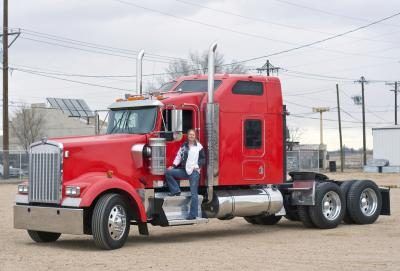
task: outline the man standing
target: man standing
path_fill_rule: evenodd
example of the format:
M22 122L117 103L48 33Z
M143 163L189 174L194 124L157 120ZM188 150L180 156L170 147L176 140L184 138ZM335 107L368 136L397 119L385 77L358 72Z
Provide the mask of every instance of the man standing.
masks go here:
M198 216L198 189L201 167L205 165L205 155L203 147L197 140L195 131L192 129L188 129L187 134L188 140L181 146L176 156L172 166L168 168L165 174L166 179L170 192L169 196L178 196L181 192L178 184L175 178L184 179L188 178L190 183L191 199L190 211L188 219L196 219Z

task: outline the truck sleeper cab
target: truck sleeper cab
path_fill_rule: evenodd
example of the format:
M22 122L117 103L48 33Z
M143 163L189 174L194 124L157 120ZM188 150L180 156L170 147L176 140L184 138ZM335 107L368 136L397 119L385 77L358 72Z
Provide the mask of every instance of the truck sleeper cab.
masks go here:
M48 139L32 144L30 151L29 182L19 185L14 208L14 228L27 229L30 236L35 242L47 242L56 241L62 233L79 234L91 234L97 246L103 249L115 249L124 245L132 225L137 225L140 234L148 234L147 224L163 226L192 225L207 222L209 218L227 219L242 217L251 224L273 225L283 217L300 222L309 227L334 228L343 220L348 223L366 224L373 223L380 214L390 214L389 189L380 188L372 181L337 182L319 173L301 172L290 173L291 179L286 181L285 156L285 116L279 79L256 75L214 75L214 55L217 44L212 44L209 53L209 74L184 77L178 79L168 92L132 96L114 103L110 107L107 135ZM190 197L187 180L179 181L183 192L181 196L169 197L164 175L166 167L171 165L177 151L186 138L185 131L194 127L200 141L207 151L207 167L202 169L199 191L199 213L201 217L195 220L186 220L189 211Z

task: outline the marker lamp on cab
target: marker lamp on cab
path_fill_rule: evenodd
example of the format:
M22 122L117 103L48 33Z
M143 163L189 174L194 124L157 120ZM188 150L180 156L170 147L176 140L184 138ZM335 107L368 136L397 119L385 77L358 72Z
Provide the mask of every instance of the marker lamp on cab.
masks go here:
M80 187L78 186L66 186L65 194L68 196L72 197L76 197L80 196Z

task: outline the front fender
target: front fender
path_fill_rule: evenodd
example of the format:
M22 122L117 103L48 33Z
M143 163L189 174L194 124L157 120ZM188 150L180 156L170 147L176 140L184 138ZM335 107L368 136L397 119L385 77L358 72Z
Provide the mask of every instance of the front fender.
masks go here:
M136 205L137 214L141 222L146 222L147 218L144 206L141 198L135 188L129 183L115 176L109 177L108 178L104 172L97 173L91 173L85 174L76 179L70 181L65 183L65 185L73 185L80 186L82 190L81 193L81 201L79 207L81 208L86 207L90 207L95 199L101 194L109 190L120 190L130 195Z

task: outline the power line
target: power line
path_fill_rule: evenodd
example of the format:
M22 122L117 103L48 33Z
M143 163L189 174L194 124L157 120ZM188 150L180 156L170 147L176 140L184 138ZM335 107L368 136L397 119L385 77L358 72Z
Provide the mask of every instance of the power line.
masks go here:
M127 92L128 91L130 90L126 89L102 85L86 82L85 82L74 80L67 79L49 75L47 75L32 71L23 70L16 68L14 68L14 70L39 76L44 77L70 82L75 83L92 86L97 87L110 89Z
M318 120L321 118L315 117L311 117L303 116L295 114L290 114L289 117L291 116L291 117L307 119L313 119ZM342 122L352 123L361 124L362 124L361 122L357 121L342 120ZM367 122L370 124L388 124L390 123L374 122ZM323 120L328 121L337 122L337 120L335 119L331 119L323 118Z
M136 59L136 57L132 56L123 55L112 53L98 51L90 49L86 49L62 44L53 42L45 41L34 39L23 37L20 38L22 39L40 43L66 48L71 49L88 52L105 55L121 57L121 58ZM152 59L153 60L148 59L147 61L164 63L169 64L170 62Z
M51 40L61 42L72 44L85 47L103 50L107 51L120 53L128 55L136 55L140 50L133 50L124 48L120 48L106 45L78 40L65 37L58 35L50 34L32 30L24 28L18 28L18 30L23 32L23 34L32 36ZM183 60L180 58L150 53L146 53L146 57L151 58L171 60Z
M226 10L218 9L210 7L190 1L182 0L174 0L177 2L182 3L188 5L194 6L209 10L220 13L252 21L260 22L265 24L292 29L305 31L315 33L323 34L334 35L334 33L323 31L301 27L296 25L292 25L279 23L273 21L269 21L264 19L250 16L246 16L238 13L231 12ZM375 42L392 43L396 43L391 41L377 40L368 38L352 37L351 36L347 38L350 38L354 40L363 40Z
M307 6L299 4L284 0L274 0L277 2L283 3L289 5L294 6L298 8L301 8L310 10L325 14L332 16L354 20L366 22L370 22L370 21L363 18L350 16L341 14L335 13L328 11ZM399 25L395 25L389 24L388 25L399 27Z
M279 51L266 55L252 58L240 61L231 64L239 64L256 60L265 58L282 54L309 47L313 45L322 43L351 33L364 29L395 17L400 15L400 12L398 12L394 14L375 21L371 23L355 28L351 30L340 33L323 39L308 43L295 47ZM119 0L113 0L116 1L121 1Z
M60 72L61 71L50 70L50 72L40 71L41 68L29 68L29 66L19 65L14 65L10 68L13 70L23 71L40 73L42 74L60 76L74 77L95 78L134 78L137 76L135 75L98 75L70 73ZM23 67L28 67L28 69L23 68L19 68L18 66Z
M281 54L308 47L328 41L361 30L390 19L399 15L400 15L400 12L392 15L356 28L339 34L333 35L329 37L309 43L301 45L300 44L282 40L273 39L268 37L255 34L251 34L246 32L237 31L237 30L207 23L179 16L158 10L151 8L145 7L131 2L120 0L111 0L113 1L138 8L161 14L165 16L172 17L179 20L187 21L193 23L198 24L209 27L234 33L252 37L259 38L276 42L284 43L292 45L299 45L295 47L267 55L236 62L230 64L239 64L264 58ZM350 54L339 50L337 50L317 47L317 49L343 54ZM379 56L369 56L372 57L381 57ZM351 56L355 54L350 53Z

